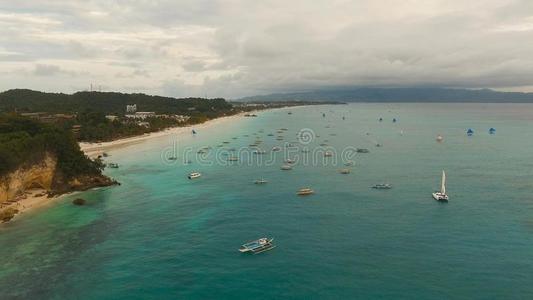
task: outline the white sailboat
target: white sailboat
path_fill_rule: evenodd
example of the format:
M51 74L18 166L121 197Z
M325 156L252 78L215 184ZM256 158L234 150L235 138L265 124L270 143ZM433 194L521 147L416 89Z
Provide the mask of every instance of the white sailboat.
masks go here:
M448 196L446 193L445 183L446 181L446 176L444 170L442 172L441 188L439 193L439 191L432 193L433 198L438 201L448 201Z

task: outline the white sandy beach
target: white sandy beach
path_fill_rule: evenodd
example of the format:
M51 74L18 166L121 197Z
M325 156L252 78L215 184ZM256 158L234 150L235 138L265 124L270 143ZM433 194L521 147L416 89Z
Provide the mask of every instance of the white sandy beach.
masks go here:
M241 113L239 114L210 120L204 123L191 126L181 127L175 127L160 131L142 135L143 136L135 136L108 142L96 143L89 143L83 142L79 143L81 150L85 152L85 154L91 158L95 158L105 152L145 141L153 138L171 135L190 135L192 128L200 130L207 129L214 126L220 125L224 123L231 122L239 118L243 118L245 113Z
M140 136L135 136L108 142L98 143L89 143L83 142L79 144L82 151L91 158L95 158L105 152L117 149L159 137L171 135L190 135L192 129L203 130L226 123L234 121L240 118L244 118L245 113L257 113L257 111L252 111L210 120L204 123L191 126L170 128L165 130L151 133ZM19 211L15 217L15 219L34 209L45 207L55 202L63 196L48 197L45 190L39 189L27 190L24 195L12 200L12 203L3 203L0 207L0 211L9 208L13 208Z
M18 210L18 212L15 216L11 221L32 210L39 208L45 207L57 201L61 196L48 197L46 190L42 189L32 189L26 191L23 195L11 200L10 203L2 203L0 206L0 210L4 210L10 208Z

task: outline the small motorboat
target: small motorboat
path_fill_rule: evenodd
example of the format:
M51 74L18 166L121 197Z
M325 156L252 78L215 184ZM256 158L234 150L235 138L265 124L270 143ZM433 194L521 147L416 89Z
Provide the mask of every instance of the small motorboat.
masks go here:
M350 169L345 168L338 171L340 172L338 173L343 174L349 174L351 173Z
M334 154L330 151L327 151L324 153L324 157L332 157L333 155Z
M344 162L344 166L354 166L355 164L355 162L353 161L349 161L345 163Z
M173 156L171 157L169 157L168 160L173 161L177 160L177 157Z
M201 177L201 173L197 172L193 172L188 175L188 179L195 179Z
M230 157L229 156L227 160L232 162L240 160L238 159L240 158L233 156Z
M260 179L258 179L254 181L254 184L259 184L257 185L264 184L268 183L268 181L262 178Z
M392 187L392 185L387 183L379 183L381 184L377 184L371 187L374 189L391 189Z
M271 151L275 152L280 151L281 151L281 148L277 146L273 147Z
M292 170L292 166L286 164L286 165L281 166L281 170Z
M110 168L116 168L114 169L119 168L119 165L116 163L109 163L108 166Z
M489 134L495 134L496 133L496 129L494 128L490 128L489 130Z
M467 131L467 136L472 136L474 133L473 129L469 128Z
M438 136L437 134L436 141L438 142L442 142L444 140L443 136L439 134Z
M365 148L357 148L356 151L358 153L369 153L369 150Z
M294 164L295 162L295 160L289 159L285 160L285 163L288 164Z
M241 246L238 250L242 253L251 253L256 254L270 250L276 247L273 244L273 238L269 238L271 239L264 237L266 238L261 238L257 240L246 243Z
M308 188L300 188L302 189L298 190L297 195L304 196L314 194L314 191L312 189Z

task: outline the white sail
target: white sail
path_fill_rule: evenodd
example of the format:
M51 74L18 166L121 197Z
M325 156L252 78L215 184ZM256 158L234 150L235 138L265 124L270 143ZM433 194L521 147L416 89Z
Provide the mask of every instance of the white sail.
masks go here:
M441 188L441 192L442 194L446 194L446 190L445 186L446 176L444 171L443 169L442 175Z

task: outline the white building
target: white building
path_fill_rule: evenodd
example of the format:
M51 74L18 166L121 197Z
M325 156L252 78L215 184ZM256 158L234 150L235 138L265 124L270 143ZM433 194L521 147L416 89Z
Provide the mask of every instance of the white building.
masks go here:
M139 119L143 120L146 119L148 117L154 117L156 116L155 112L137 112L134 114L128 114L124 116L128 118Z
M137 111L137 107L135 103L134 105L127 105L126 108L126 112L129 113L135 113Z

